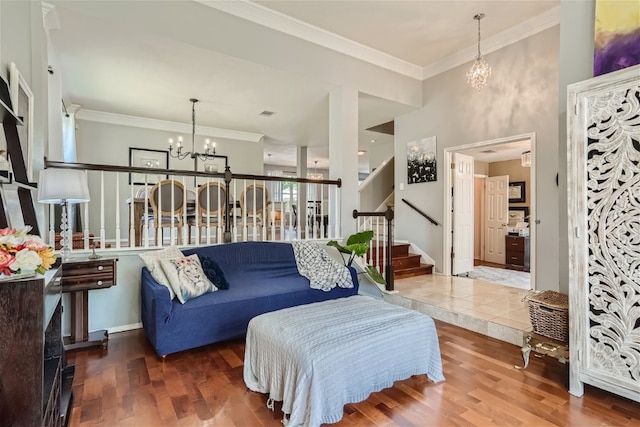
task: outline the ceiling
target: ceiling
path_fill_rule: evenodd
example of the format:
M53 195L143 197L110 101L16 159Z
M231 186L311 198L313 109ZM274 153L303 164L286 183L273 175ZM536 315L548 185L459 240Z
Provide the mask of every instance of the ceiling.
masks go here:
M477 28L473 16L480 11L487 15L482 21L483 46L489 51L497 49L500 37L517 37L518 31L531 33L532 19L554 13L560 1L257 1L117 1L97 0L80 2L53 0L54 16L49 25L58 70L62 74L64 103L80 105L82 109L184 123L191 123L191 97L198 98L195 121L201 126L263 135L265 161L276 165L295 166L297 145L308 146L308 167L328 168L329 110L329 92L343 86L346 78L356 85L360 76L349 76L351 70L341 64L315 63L307 58L309 51L324 45L345 55L359 58L418 82L431 73L472 60L476 52ZM368 151L371 144L393 143L393 136L364 130L421 107L413 103L388 100L360 91L358 108L359 148ZM369 171L367 154L359 157L359 171ZM264 110L274 111L269 118L258 114Z

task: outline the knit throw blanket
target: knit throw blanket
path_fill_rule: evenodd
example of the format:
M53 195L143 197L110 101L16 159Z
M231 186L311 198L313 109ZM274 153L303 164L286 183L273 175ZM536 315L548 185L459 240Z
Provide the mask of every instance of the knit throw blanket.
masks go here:
M433 320L427 315L366 296L358 295L288 308L256 316L249 322L246 340L243 378L249 390L268 394L267 406L273 410L273 401L282 401L282 411L290 417L283 422L288 426L317 427L325 423L337 423L343 416L345 404L365 400L372 393L393 385L394 381L405 379L413 375L427 374L430 380L437 382L444 380L437 333Z
M353 283L349 269L343 264L333 259L325 250L315 243L302 241L294 241L292 244L296 262L299 273L310 281L310 287L314 289L319 289L325 291L329 291L338 286L344 288L353 288Z

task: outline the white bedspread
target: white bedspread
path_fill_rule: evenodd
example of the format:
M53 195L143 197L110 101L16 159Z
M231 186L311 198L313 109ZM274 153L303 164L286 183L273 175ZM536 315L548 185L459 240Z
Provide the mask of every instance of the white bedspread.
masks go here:
M438 339L433 320L426 315L366 296L358 295L349 297L289 308L257 316L250 321L246 338L244 369L244 381L250 390L269 394L270 399L283 402L283 413L290 414L287 425L317 426L323 423L334 423L342 418L344 404L365 400L372 392L381 390L392 385L394 381L404 379L417 374L426 374L433 382L444 381Z

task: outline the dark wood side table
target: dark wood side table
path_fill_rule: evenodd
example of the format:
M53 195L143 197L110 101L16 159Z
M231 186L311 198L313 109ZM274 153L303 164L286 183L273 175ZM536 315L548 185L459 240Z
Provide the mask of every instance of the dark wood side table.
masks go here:
M506 235L505 238L505 260L506 268L515 270L528 271L530 270L530 250L529 237L522 236Z
M108 331L103 330L88 332L88 294L90 290L103 289L116 285L117 271L117 258L99 258L97 259L86 259L68 260L62 264L62 293L71 293L71 336L63 338L65 350L72 350L101 345L104 350L108 345Z

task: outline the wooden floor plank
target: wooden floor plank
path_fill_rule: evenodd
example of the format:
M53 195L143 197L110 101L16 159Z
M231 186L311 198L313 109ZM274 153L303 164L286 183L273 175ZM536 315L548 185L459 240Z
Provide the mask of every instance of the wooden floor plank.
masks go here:
M437 321L446 382L434 384L421 374L396 383L392 387L373 393L363 402L346 405L344 418L334 426L456 426L519 425L588 426L603 425L640 426L640 410L636 402L587 386L583 398L572 397L567 391L567 366L552 358L532 358L526 371L514 369L512 365L521 364L521 353L518 347ZM68 360L77 368L73 386L74 398L69 426L243 426L282 426L281 403L277 402L273 412L266 407L267 396L249 391L243 381L244 341L235 340L169 355L164 362L157 357L141 330L110 334L109 350L91 349L68 352Z

